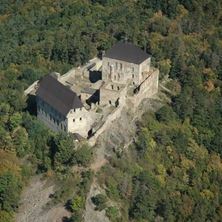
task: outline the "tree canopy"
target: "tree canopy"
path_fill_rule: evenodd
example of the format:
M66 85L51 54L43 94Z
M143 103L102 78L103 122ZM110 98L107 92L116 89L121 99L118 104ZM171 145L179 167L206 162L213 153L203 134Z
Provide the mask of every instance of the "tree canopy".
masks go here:
M125 220L140 221L157 221L162 219L166 221L219 221L222 215L220 189L221 176L222 132L222 98L221 94L222 80L222 34L221 30L222 6L220 0L173 0L169 1L145 0L70 0L22 1L2 0L0 7L0 140L1 161L4 159L8 160L7 164L0 164L0 221L13 221L13 213L16 209L19 195L24 184L24 160L30 161L38 173L53 170L61 171L73 164L87 166L92 155L91 150L85 145L81 151L72 143L69 135L54 134L26 111L28 102L23 93L28 85L52 71L63 73L72 67L80 65L109 48L117 41L127 40L137 45L152 55L152 64L160 69L161 77L169 76L172 80L168 86L173 92L172 101L154 115L144 116L134 146L131 151L137 160L127 165L132 157L125 158L123 163L117 160L119 169L112 166L101 173L105 177L100 180L105 184L108 198L124 202L121 212ZM108 216L117 220L118 215L115 208L106 208ZM88 186L88 180L83 175L82 184L84 192ZM72 221L81 220L81 216L73 217ZM78 195L84 200L83 194L79 191ZM112 177L108 176L107 170Z

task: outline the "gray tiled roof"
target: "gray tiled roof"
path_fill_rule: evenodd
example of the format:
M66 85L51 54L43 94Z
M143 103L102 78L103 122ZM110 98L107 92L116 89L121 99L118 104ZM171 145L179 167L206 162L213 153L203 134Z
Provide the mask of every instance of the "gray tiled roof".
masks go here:
M54 77L50 75L47 75L40 80L40 85L37 91L37 97L41 98L44 101L51 106L56 110L62 114L65 115L72 109L79 108L83 107L83 105L77 94L67 87L65 86L61 83Z
M138 47L130 43L128 43L118 42L110 49L106 52L105 57L120 60L131 63L138 64L142 63L145 60L151 56L145 52Z

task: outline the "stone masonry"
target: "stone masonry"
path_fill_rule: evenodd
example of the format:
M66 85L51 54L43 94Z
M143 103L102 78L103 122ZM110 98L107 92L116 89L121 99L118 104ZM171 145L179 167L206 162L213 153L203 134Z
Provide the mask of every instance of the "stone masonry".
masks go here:
M109 125L109 122L118 117L125 105L126 99L130 100L134 107L131 108L136 109L144 98L148 98L153 96L157 93L158 89L159 70L151 67L151 56L137 47L129 43L120 43L115 44L110 50L108 50L101 60L97 58L89 61L85 66L72 69L67 73L63 75L56 73L50 74L29 87L25 92L27 94L32 94L36 95L37 109L37 117L51 129L55 131L62 131L77 134L85 138L90 138L91 143L94 143L99 134Z

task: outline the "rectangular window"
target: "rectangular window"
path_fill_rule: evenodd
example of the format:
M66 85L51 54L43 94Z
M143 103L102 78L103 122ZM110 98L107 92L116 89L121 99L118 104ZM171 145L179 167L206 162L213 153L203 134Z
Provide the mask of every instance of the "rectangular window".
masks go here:
M132 72L134 72L134 67L132 67Z
M75 119L73 119L73 122L75 122Z
M120 62L120 68L122 71L123 66L122 62L121 64Z
M80 118L80 122L82 120L81 116Z

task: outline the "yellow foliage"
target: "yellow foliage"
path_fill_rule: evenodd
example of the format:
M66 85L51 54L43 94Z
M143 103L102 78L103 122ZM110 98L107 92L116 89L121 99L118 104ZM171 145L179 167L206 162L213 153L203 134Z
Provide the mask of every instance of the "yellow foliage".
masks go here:
M207 171L209 172L214 171L222 173L222 162L220 157L219 154L214 154L216 153L210 155L210 157L209 162L207 167Z
M161 60L159 63L160 70L166 75L168 75L170 71L171 67L171 60L169 59L163 59L165 60Z
M167 174L166 173L166 170L163 164L157 164L156 166L158 174L163 175Z
M159 12L154 13L154 17L163 17L163 14L161 10L157 11Z
M204 68L203 70L203 74L207 77L213 79L211 78L216 78L214 71L210 68Z
M213 192L212 192L208 189L204 189L204 190L200 192L200 195L204 198L205 198L209 200L214 198L214 196Z
M181 197L181 195L180 191L174 191L170 193L171 198L172 197L177 197L175 198Z
M189 13L187 9L186 10L184 6L179 4L179 6L178 4L176 11L177 9L177 15L176 19L179 20L187 16L188 16Z
M182 34L182 30L177 21L175 20L173 20L170 24L169 31L170 33L181 34Z
M17 176L20 177L20 174L21 170L19 162L15 154L11 152L7 152L2 150L0 150L0 175L8 171L10 171Z
M180 205L180 211L182 214L183 215L186 217L190 216L192 213L194 205L194 204L193 200L188 196L186 195L182 197L182 201L183 200L181 207Z
M190 139L189 138L188 151L192 153L194 157L194 159L198 160L199 159L203 160L204 159L208 158L208 153L207 149L198 145L195 141L196 140Z
M160 34L155 32L156 33L151 33L150 40L150 44L152 49L157 49L155 50L159 49L159 45L164 41L164 37Z
M215 88L214 84L212 80L208 80L208 81L204 83L204 88L209 92L213 91Z
M46 177L48 177L49 178L54 176L54 172L52 170L48 170L46 173Z
M52 13L56 13L57 12L55 8L53 7L49 7L49 12Z
M3 222L14 222L14 216L12 212L8 212L3 210L0 210L0 221Z
M166 182L166 180L164 176L162 175L156 175L156 179L159 181L161 186L165 186Z
M156 145L156 143L154 139L152 137L149 142L149 150L153 150L152 151L155 149Z
M172 147L168 146L166 148L168 154L172 154L173 150Z
M189 178L188 174L184 173L183 178L182 179L184 183L188 184L189 182Z
M186 169L187 170L188 170L195 167L195 163L191 160L187 159L184 155L181 155L181 163L182 167Z
M3 22L7 20L7 18L11 15L7 14L3 14L5 15L0 15L0 22Z

